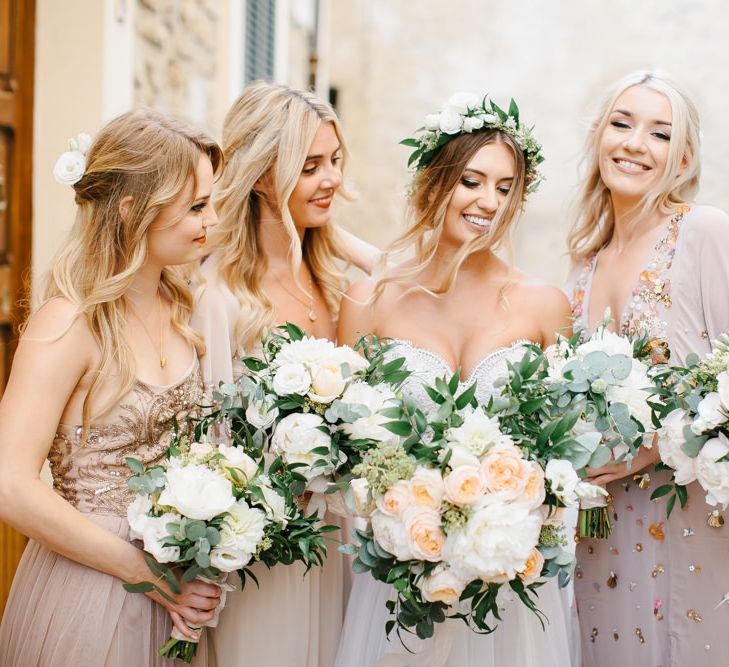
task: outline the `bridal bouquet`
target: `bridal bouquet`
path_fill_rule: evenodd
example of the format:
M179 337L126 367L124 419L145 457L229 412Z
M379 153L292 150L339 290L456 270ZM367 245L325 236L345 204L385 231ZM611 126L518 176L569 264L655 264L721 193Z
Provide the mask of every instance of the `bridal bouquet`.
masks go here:
M683 507L688 499L686 485L697 480L706 494L706 502L712 506L726 508L729 503L729 335L723 334L718 340L712 342L712 351L701 361L697 355L689 355L686 367L667 367L657 378L661 385L657 392L662 399L655 407L661 423L658 435L658 445L662 463L673 471L673 483L658 487L652 494L652 498L668 496L667 512L669 517L677 498Z
M353 470L352 488L358 513L369 520L368 529L355 531L359 545L346 545L340 550L357 555L353 565L354 572L370 572L373 577L394 587L397 598L386 603L394 618L387 622L386 631L414 631L421 639L432 636L435 624L444 621L447 616L461 618L478 632L490 633L488 614L500 619L497 600L500 588L506 583L529 609L540 615L533 597L543 578L558 575L562 585L568 581L573 567L573 554L566 549L567 537L559 506L575 502L580 492L591 492L569 461L541 460L515 441L531 439L528 434L509 434L500 424L496 405L477 406L475 384L457 395L458 374L448 381L439 378L434 386L425 388L438 409L430 419L405 395L382 412L393 420L384 426L400 436L398 441L385 441L366 452Z
M608 331L603 324L586 340L580 331L568 339L561 338L544 352L545 361L537 380L543 385L546 414L553 426L557 417L566 419L570 427L566 432L574 438L558 445L554 452L556 456L570 458L578 470L586 466L599 467L611 461L629 463L640 446L651 448L652 412L651 400L655 392L650 361L650 350L644 339L632 340ZM608 537L610 530L606 494L582 501L579 522L579 534L583 537Z
M133 473L128 482L130 489L139 494L128 510L130 536L143 542L146 561L152 573L175 593L180 593L178 574L185 583L197 578L219 585L223 591L219 610L223 608L225 595L232 587L226 583L227 574L237 570L244 582L246 575L256 578L247 566L253 561L261 561L269 566L301 560L308 567L322 563L325 548L323 535L330 527L317 525L313 519L302 516L288 490L290 472L281 466L270 475L265 472L263 460L255 460L238 448L204 442L190 442L185 435L174 441L164 462L146 468L135 458L125 459ZM191 662L198 646L173 629L170 639L159 651L162 656ZM124 585L129 592L147 592L155 590L167 598L166 593L153 582ZM217 615L208 625L217 625Z
M395 399L395 389L408 375L402 358L386 362L384 356L387 346L376 339L363 339L357 346L363 350L364 357L349 346L337 346L329 340L310 337L293 324L287 324L272 334L264 336L259 356L242 359L248 371L236 384L222 384L213 397L221 408L208 417L208 422L223 421L235 443L252 453L270 452L295 471L294 496L309 491L315 494L337 491L332 481L345 479L339 486L345 486L351 466L357 463L362 453L379 442L396 437L383 425L389 420L378 412Z

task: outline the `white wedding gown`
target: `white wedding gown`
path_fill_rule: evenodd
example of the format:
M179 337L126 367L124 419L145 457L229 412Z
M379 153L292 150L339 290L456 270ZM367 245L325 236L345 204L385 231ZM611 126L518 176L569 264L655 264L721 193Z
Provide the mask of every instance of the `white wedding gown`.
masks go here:
M536 615L525 607L507 586L502 587L503 598L500 602L503 620L492 634L479 636L458 619L447 619L444 623L436 625L434 636L427 640L419 640L415 635L401 633L412 653L402 646L394 630L388 640L385 635L385 624L391 617L384 603L392 597L392 588L366 574L356 574L347 609L344 627L334 667L577 667L579 663L579 636L572 586L559 590L556 580L552 579L538 589L538 607L548 618L543 629ZM414 373L402 388L412 395L419 407L427 412L433 411L433 403L422 388L421 381L431 385L437 377L453 374L446 362L436 354L399 339L388 353L389 357L405 356L407 367ZM460 390L477 381L477 401L485 403L494 391L494 380L507 373L507 361L516 362L524 355L524 341L517 341L512 346L494 351L481 360Z

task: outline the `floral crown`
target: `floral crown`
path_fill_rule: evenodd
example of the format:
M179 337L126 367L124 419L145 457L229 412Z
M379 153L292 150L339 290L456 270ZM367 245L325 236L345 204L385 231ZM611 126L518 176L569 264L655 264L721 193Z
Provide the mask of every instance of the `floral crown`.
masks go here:
M92 144L92 137L85 133L79 133L76 138L69 139L69 150L63 153L58 159L54 167L53 172L55 178L59 183L67 185L73 185L79 181L84 175L86 167L86 156Z
M531 128L520 123L519 110L515 101L511 99L508 111L504 111L485 95L481 102L477 96L469 93L457 93L450 98L439 113L426 115L424 126L418 129L419 136L404 139L401 144L415 149L409 158L408 165L419 171L430 163L440 148L457 135L492 129L503 132L511 136L523 151L526 167L526 194L536 191L543 178L537 166L544 161L541 145L534 136Z

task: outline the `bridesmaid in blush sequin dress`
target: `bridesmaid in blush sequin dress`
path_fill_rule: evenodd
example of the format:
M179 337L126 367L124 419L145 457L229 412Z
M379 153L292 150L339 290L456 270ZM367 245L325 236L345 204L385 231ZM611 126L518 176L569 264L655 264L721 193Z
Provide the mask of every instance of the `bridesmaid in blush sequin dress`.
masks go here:
M719 209L682 203L693 199L698 183L698 117L690 101L664 76L638 73L623 80L608 101L593 136L591 177L586 180L579 224L572 230L570 245L575 262L568 288L576 326L595 327L607 305L616 316L613 327L625 336L648 336L654 362L671 361L681 365L689 353L707 354L711 339L729 328L729 304L723 296L729 280L729 217ZM578 544L575 589L579 612L584 667L605 667L617 664L654 667L724 666L729 658L729 604L722 604L729 585L725 563L729 550L729 532L717 521L707 521L711 511L697 482L689 486L688 507L675 509L667 521L665 501L650 501L652 491L669 480L669 473L652 470L658 453L655 446L635 459L631 468L612 465L594 472L595 478L609 489L613 532L607 540L584 539ZM596 190L606 196L607 210L591 208ZM679 116L686 127L671 127L670 122Z
M85 170L73 181L79 216L47 279L41 306L29 321L18 347L0 408L0 517L31 538L18 567L0 628L0 667L120 667L160 667L173 664L157 654L174 626L187 637L194 637L189 627L210 620L220 600L218 587L199 581L181 584L181 594L131 594L122 585L153 579L139 546L130 542L126 511L134 496L126 484L131 474L125 459L132 456L148 466L164 458L175 428L188 429L187 417L197 411L204 395L197 353L204 348L188 323L192 300L186 281L169 266L199 260L208 228L217 221L210 201L215 169L223 162L219 147L205 135L154 112L138 111L125 114L105 125L85 156ZM51 463L53 491L39 477L45 457ZM204 634L196 665L207 665Z

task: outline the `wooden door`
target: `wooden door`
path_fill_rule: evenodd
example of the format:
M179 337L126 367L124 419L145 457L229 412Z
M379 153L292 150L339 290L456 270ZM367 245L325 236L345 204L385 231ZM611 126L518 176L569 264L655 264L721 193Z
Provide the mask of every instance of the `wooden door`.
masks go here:
M32 211L32 135L35 34L35 0L0 0L0 393L4 389L17 339L17 327L24 318L26 293L24 283L30 274ZM25 545L25 538L0 522L0 615L4 608L15 568Z

